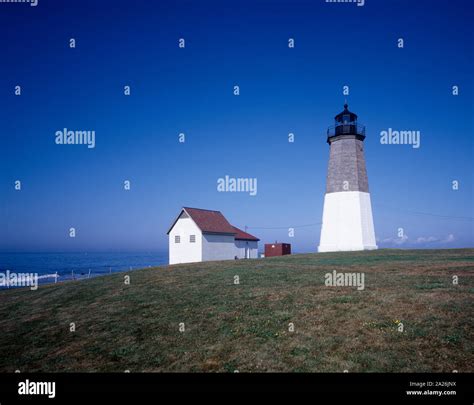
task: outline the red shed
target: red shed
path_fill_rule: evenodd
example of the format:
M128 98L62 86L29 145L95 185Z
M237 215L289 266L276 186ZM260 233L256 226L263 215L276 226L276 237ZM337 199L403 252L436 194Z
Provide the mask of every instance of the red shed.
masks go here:
M272 244L265 244L265 257L269 257L287 255L291 254L291 244L285 243L276 243Z

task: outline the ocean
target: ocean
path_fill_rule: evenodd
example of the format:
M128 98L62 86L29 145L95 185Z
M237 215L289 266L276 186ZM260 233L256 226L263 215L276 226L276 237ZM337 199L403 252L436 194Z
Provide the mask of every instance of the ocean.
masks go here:
M39 284L52 283L56 282L55 277L48 276L58 274L57 282L61 282L71 280L85 279L113 273L134 270L143 268L159 266L168 264L168 256L167 252L161 252L159 253L0 253L0 273L4 274L8 271L11 273L31 273L38 274L39 278ZM0 286L1 289L6 287Z

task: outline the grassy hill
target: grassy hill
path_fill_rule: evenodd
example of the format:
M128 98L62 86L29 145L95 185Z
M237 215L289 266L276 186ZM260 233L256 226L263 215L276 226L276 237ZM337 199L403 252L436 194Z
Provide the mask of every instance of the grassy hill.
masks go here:
M367 252L310 254L244 261L231 261L169 266L116 274L93 279L39 287L38 291L22 290L0 291L0 371L125 371L231 371L252 372L267 371L350 372L474 371L474 249L450 250L383 250ZM323 275L334 270L341 272L365 272L365 290L359 291L353 287L326 287ZM459 285L452 285L452 275L459 275ZM130 285L124 285L124 274L130 275ZM398 332L398 321L403 322L404 332ZM70 322L75 322L76 332L70 332ZM185 331L179 332L179 323L184 323ZM289 331L289 323L294 323L294 332ZM233 284L237 274L241 284Z

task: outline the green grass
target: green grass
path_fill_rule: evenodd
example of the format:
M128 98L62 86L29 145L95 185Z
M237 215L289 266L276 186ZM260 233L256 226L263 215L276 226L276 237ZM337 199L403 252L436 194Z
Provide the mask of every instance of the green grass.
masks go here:
M17 290L0 291L0 371L12 372L18 369L23 372L125 371L258 372L272 371L325 372L414 372L474 371L474 249L449 250L383 250L364 252L309 254L244 261L232 261L179 265L139 270L87 280L40 287L37 291ZM365 289L361 291L351 287L325 287L323 275L334 270L341 272L365 272ZM130 274L132 284L124 285L124 274ZM453 275L459 276L459 285L452 285ZM234 275L239 275L240 285L234 285ZM179 332L179 323L185 323L185 332ZM69 331L72 321L76 327L76 332ZM398 330L399 322L403 323L403 333ZM289 323L294 324L294 333L289 330Z

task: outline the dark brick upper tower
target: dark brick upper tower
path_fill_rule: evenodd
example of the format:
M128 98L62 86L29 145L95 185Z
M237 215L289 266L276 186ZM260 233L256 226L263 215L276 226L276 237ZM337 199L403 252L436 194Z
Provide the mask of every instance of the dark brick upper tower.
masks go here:
M327 174L326 193L346 191L358 191L369 192L367 175L364 155L363 142L365 138L365 127L357 123L357 115L348 110L348 105L344 104L344 109L341 113L335 116L335 125L329 128L327 134L327 141L330 146L330 155Z

